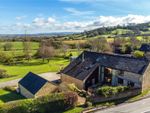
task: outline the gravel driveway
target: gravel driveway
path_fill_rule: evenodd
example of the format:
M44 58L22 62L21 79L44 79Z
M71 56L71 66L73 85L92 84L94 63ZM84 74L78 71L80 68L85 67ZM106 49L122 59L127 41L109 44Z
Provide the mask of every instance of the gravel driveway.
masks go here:
M59 75L54 72L46 72L48 73L37 74L40 76L46 79L47 79L47 80L52 82L53 81L59 80L60 79L60 75ZM21 79L14 79L16 80L12 80L5 82L1 82L0 84L0 88L3 88L7 86L16 86L20 80Z

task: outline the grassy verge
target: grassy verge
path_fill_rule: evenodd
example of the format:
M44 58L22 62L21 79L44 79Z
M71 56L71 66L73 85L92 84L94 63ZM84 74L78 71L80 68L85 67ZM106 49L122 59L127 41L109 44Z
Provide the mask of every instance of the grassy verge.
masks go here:
M76 108L63 112L64 113L79 113L83 111L85 109L82 107L74 107Z

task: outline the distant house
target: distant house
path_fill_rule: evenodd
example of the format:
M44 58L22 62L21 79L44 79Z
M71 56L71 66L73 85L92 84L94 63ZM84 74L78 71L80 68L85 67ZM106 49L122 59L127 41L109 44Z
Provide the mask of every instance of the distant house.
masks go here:
M145 52L145 53L150 52L150 44L142 44L139 50Z
M123 56L115 54L98 53L94 52L84 51L82 54L61 71L61 78L62 82L71 83L75 83L78 88L82 89L86 89L86 90L90 87L97 85L97 84L102 85L110 85L115 86L120 85L129 86L135 88L140 88L141 90L145 90L150 88L150 63L148 59L144 58L136 58L127 56Z
M27 98L35 98L41 96L46 95L56 90L57 88L56 86L45 79L31 72L29 72L25 77L20 80L18 84L19 90L20 93Z

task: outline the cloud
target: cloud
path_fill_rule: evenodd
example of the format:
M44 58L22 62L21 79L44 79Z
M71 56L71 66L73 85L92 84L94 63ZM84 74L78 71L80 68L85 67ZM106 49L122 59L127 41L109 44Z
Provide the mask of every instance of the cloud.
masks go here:
M21 32L24 33L24 30L27 29L28 33L32 33L49 32L61 32L65 31L70 32L81 32L85 30L88 30L97 28L105 26L105 27L110 26L123 25L127 25L132 23L137 24L141 23L150 22L150 16L134 15L130 14L126 16L101 16L97 17L91 21L92 20L80 21L66 21L62 22L61 20L57 20L51 17L46 18L40 17L38 17L32 20L32 22L28 23L17 23L13 25L5 26L1 26L1 32L5 30L13 32L13 31L16 32L17 28L19 33Z
M50 30L63 31L61 30L66 31L82 31L96 28L106 26L104 27L112 26L123 25L127 25L132 23L137 24L141 23L150 22L150 16L135 15L129 14L131 15L123 16L116 17L114 16L100 16L95 19L96 20L90 21L71 21L65 22L57 21L54 19L50 17L47 19L42 18L38 18L34 19L33 23L35 24L33 25L38 25L38 26L46 28Z
M150 22L150 16L135 15L129 14L130 15L120 17L108 16L101 16L96 19L93 23L92 26L100 26L98 27L107 26L105 27L110 26L125 25L131 24L132 23L137 24L141 23Z
M66 11L70 13L71 13L71 15L79 16L84 15L90 15L94 13L94 11L80 11L74 8L65 8Z
M27 17L28 16L23 15L25 16L18 16L17 15L16 20L21 20Z

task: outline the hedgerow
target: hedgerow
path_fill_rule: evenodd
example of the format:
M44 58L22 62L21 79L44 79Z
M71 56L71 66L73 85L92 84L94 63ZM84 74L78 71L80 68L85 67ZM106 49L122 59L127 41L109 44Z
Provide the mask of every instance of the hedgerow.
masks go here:
M54 113L63 111L67 109L69 109L75 107L75 106L77 102L77 94L72 92L67 92L69 93L61 93L53 94L46 96L40 97L36 99L26 99L24 100L11 102L0 106L0 113Z

